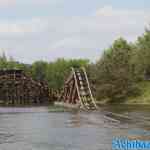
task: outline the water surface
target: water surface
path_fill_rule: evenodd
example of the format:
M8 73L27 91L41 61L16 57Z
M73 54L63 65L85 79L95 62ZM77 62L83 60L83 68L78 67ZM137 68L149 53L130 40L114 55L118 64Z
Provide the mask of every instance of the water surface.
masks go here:
M57 112L53 113L49 112L47 107L16 108L0 108L0 150L111 150L112 139L116 137L127 137L131 139L135 139L150 140L150 106L107 106L101 107L98 111L88 112L75 111L67 112Z

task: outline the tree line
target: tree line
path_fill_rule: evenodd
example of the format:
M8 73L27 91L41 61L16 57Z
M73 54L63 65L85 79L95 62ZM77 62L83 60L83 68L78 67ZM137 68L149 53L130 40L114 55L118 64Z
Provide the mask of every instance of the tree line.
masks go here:
M150 79L150 30L146 29L143 35L139 36L136 41L132 43L128 43L124 38L120 38L114 41L112 45L107 49L105 49L102 55L98 61L94 64L91 64L90 67L89 72L91 81L93 85L96 97L99 100L105 100L108 102L117 102L126 100L127 97L139 95L141 91L138 87L138 83Z
M61 89L64 84L64 80L68 77L71 67L79 67L83 66L87 68L88 75L92 86L92 89L97 100L105 100L109 102L113 102L125 100L129 96L134 96L140 94L140 91L136 83L146 80L150 80L150 30L146 28L144 34L138 37L136 41L132 43L127 42L124 38L120 38L114 41L112 45L108 48L104 50L103 54L100 57L95 63L90 63L89 59L73 59L67 60L62 58L55 61L54 62L40 61L33 62L32 64L26 64L15 61L13 58L7 58L4 52L0 58L0 69L20 69L24 70L27 74L31 75L35 80L44 80L48 82L50 88L57 89Z
M65 79L67 78L71 70L71 67L75 67L79 68L82 66L86 67L89 63L89 60L87 59L68 59L66 60L62 58L60 58L53 62L41 61L43 60L36 61L31 64L26 64L16 61L11 57L12 58L7 58L4 52L1 57L0 55L0 69L19 69L24 70L25 73L29 75L35 80L48 82L49 87L58 90L56 89L60 89L63 87Z

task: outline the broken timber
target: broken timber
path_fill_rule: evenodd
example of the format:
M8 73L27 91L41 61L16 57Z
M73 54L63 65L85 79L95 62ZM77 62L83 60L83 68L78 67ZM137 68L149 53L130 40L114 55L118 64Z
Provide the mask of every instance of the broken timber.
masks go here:
M72 68L72 70L71 74L68 79L67 79L65 83L63 92L60 98L60 101L62 101L68 104L76 105L80 107L81 108L90 110L97 109L97 106L94 99L91 91L90 86L86 72L84 68L76 69L77 68Z

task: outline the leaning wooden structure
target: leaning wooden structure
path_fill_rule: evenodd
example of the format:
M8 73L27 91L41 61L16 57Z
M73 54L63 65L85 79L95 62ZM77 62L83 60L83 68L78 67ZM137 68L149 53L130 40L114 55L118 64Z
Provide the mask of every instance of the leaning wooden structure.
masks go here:
M20 105L39 104L43 104L48 103L50 102L50 98L48 84L45 82L36 81L34 80L29 76L24 73L23 70L16 70L12 69L14 70L0 70L0 104L9 105Z
M62 101L68 104L76 105L82 108L90 110L88 109L97 109L97 106L94 99L91 91L90 86L86 72L84 68L76 69L77 68L72 68L72 71L69 77L66 81L64 87L63 92L60 98L60 101Z

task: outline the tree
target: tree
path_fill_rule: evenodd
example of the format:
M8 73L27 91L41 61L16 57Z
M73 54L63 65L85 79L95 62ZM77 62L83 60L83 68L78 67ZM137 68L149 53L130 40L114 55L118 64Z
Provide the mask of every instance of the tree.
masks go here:
M46 78L46 73L48 65L48 63L43 61L37 61L33 63L31 67L31 73L33 78L37 80L45 80Z
M115 40L112 46L106 50L104 51L103 55L99 61L96 64L97 71L96 76L96 87L97 91L96 91L98 100L99 99L107 99L110 101L114 101L123 99L133 91L134 79L131 64L130 65L132 50L130 44L126 43L128 42L122 38L118 38L120 39Z
M48 65L46 76L46 80L48 81L50 87L55 88L53 89L58 89L62 88L62 87L64 84L65 79L67 78L71 70L71 67L76 67L87 66L89 62L88 60L84 59L74 59L68 60L62 59L58 59L54 62L50 62Z
M7 58L5 54L5 53L4 51L0 57L0 69L6 69L7 67Z
M137 76L141 79L144 79L146 75L150 76L150 29L147 28L145 31L145 32L142 36L138 37L137 42L135 44L134 48L133 63L135 67L135 72Z

